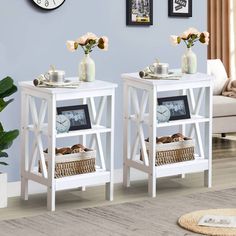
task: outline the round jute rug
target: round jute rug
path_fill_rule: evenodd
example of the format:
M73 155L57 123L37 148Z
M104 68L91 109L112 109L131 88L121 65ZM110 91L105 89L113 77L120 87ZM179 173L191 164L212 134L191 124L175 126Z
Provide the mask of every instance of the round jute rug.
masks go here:
M179 218L178 223L181 227L187 230L205 235L218 236L236 236L236 228L228 228L210 227L198 226L198 222L202 216L207 215L214 215L225 216L223 215L232 216L236 216L236 209L211 209L207 210L204 210L192 212L184 215Z

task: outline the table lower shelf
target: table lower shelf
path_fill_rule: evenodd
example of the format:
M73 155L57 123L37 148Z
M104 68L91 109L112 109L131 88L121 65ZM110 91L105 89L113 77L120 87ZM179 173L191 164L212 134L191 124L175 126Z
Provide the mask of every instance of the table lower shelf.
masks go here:
M197 158L194 160L188 161L175 163L158 166L155 167L155 172L156 178L172 176L182 174L201 172L209 169L209 159ZM149 166L145 166L142 161L137 161L127 160L126 163L129 167L134 168L147 173L150 173L150 169Z
M206 159L197 159L195 160L182 162L164 165L162 166L157 166L156 169L156 177L164 177L182 174L189 173L201 172L209 169L209 161Z
M103 184L111 182L111 172L109 171L104 170L100 169L98 169L94 172L70 176L55 179L55 189L56 191L76 188L84 186L94 185ZM39 183L43 185L50 186L50 184L47 178L45 178L35 169L33 173L27 172L26 172L22 175L26 177L26 179Z
M83 186L87 186L92 185L102 184L109 183L110 181L110 177L111 173L110 171L98 170L95 172L89 173L71 176L55 179L56 190L62 190L75 188Z

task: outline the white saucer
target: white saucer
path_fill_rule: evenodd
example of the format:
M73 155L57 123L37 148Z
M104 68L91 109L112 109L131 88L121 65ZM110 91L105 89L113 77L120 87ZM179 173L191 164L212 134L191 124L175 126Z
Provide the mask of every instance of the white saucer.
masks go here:
M167 74L163 74L162 76L162 74L148 73L148 75L152 76L150 77L164 78L171 76L175 75L174 74L174 72L170 72Z
M178 80L182 77L182 73L174 71L172 71L167 74L163 75L151 73L148 73L148 76L152 77L154 79L164 79L168 80L166 79L173 80Z
M70 80L66 80L62 82L56 82L48 81L44 81L44 84L51 86L57 86L70 85L74 83L74 82Z

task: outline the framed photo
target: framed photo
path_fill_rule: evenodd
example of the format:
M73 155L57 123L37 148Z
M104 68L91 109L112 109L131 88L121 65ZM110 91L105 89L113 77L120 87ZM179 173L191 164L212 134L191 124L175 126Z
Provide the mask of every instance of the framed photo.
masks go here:
M126 24L129 25L141 25L139 26L146 25L152 25L153 23L153 0L126 0Z
M169 0L168 5L168 14L169 16L180 17L192 17L192 0Z
M70 126L69 131L86 129L90 129L91 128L91 124L89 115L88 106L86 105L78 105L76 106L58 107L57 109L57 113L66 116L70 121Z
M170 111L171 114L170 119L170 120L174 120L187 119L191 118L190 115L189 107L187 97L186 95L182 96L168 97L163 98L159 98L157 99L158 105L163 105L167 107Z

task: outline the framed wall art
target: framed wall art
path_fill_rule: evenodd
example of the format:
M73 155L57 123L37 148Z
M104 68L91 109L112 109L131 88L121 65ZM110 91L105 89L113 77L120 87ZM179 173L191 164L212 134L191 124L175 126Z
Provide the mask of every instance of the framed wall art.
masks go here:
M170 111L170 121L173 120L187 119L191 118L190 116L190 112L187 97L186 95L182 96L176 96L172 97L158 98L157 101L158 105L163 105L167 107Z
M67 117L68 118L70 122L70 126L69 131L85 129L89 129L91 128L91 124L89 115L88 106L86 105L78 105L76 106L58 107L57 110L58 115L63 115Z
M192 17L192 0L169 0L168 5L168 14L169 16L178 17Z
M139 26L146 25L152 25L153 23L153 0L126 0L126 24L129 25L141 25Z

